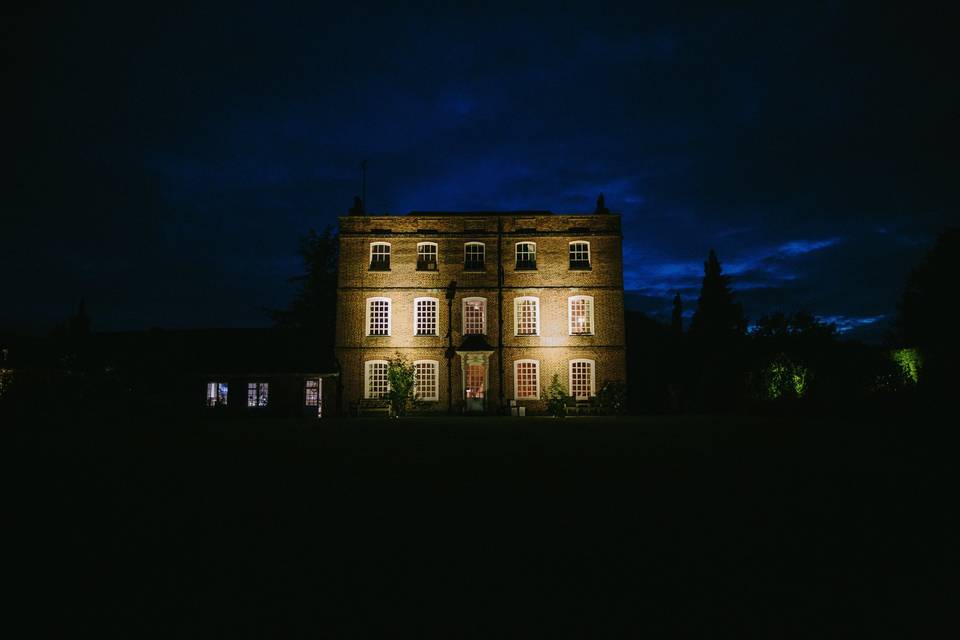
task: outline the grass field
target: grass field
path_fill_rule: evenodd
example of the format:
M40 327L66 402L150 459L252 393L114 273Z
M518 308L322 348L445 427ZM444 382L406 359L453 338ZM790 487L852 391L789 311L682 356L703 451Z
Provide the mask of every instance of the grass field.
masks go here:
M298 630L311 637L430 636L479 638L529 636L623 637L649 633L810 637L862 634L912 636L934 625L935 613L949 605L946 565L953 497L946 488L952 472L942 447L913 424L806 420L684 417L680 418L425 419L124 425L101 431L67 425L10 435L14 519L28 566L22 591L45 606L41 623L138 637L161 628L167 637L276 636Z

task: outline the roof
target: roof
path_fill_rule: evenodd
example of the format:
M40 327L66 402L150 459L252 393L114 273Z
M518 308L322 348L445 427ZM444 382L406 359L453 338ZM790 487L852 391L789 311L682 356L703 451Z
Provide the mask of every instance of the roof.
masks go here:
M99 335L102 352L118 361L134 361L140 364L152 362L182 372L253 373L332 373L337 371L332 352L324 344L323 337L312 331L271 329L208 329L170 331L160 330Z
M450 216L469 216L473 217L496 216L541 216L554 215L554 212L543 210L518 210L516 211L412 211L405 215L412 216L437 217Z

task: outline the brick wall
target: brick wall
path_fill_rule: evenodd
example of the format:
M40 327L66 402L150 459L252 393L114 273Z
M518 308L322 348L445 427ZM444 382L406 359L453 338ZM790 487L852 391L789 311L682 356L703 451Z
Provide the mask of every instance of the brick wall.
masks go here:
M435 215L423 214L406 216L352 216L340 218L340 265L338 291L337 355L342 367L344 402L350 402L364 396L364 361L389 358L399 351L410 360L438 360L440 401L424 408L445 412L447 383L446 332L452 320L454 346L461 344L463 298L482 297L487 299L487 341L494 351L489 360L488 412L497 412L500 392L497 312L498 214ZM514 398L513 361L523 358L539 360L541 397L555 372L568 387L569 360L580 357L596 361L596 390L606 380L625 380L622 271L620 218L616 215L551 215L535 213L501 214L504 277L503 298L503 400ZM594 297L594 335L570 336L568 329L568 297L578 295ZM533 295L539 299L540 336L514 336L514 298ZM414 336L414 298L430 296L439 301L438 336ZM391 298L391 336L367 336L367 297ZM464 245L467 241L485 243L485 271L464 271ZM537 262L535 271L515 270L515 245L519 242L536 242ZM438 246L438 271L417 271L417 243L432 242ZM591 270L570 270L569 242L590 242ZM370 243L390 242L390 271L370 271ZM454 409L459 411L463 405L460 357L454 357L451 380ZM457 281L457 292L450 316L444 291L451 280ZM521 400L533 412L546 410L544 401Z

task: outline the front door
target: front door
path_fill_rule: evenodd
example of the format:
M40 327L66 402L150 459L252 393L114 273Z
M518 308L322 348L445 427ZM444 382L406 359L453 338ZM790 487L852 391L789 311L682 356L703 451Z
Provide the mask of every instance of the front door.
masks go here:
M465 366L465 379L466 411L471 412L483 412L485 408L486 378L486 364L480 364L472 363Z

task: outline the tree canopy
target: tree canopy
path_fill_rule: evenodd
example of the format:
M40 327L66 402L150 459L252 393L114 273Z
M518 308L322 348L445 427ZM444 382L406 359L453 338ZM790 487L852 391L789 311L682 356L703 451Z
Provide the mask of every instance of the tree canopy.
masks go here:
M717 342L743 335L746 328L746 324L741 305L735 300L728 276L723 275L721 266L715 252L711 249L708 259L704 264L704 275L700 293L690 327L690 335L695 338L712 342Z
M312 229L300 239L299 253L305 272L289 280L299 286L289 307L281 310L271 310L270 314L277 327L314 330L329 340L332 344L336 323L336 301L338 258L338 238L329 226L319 233Z

